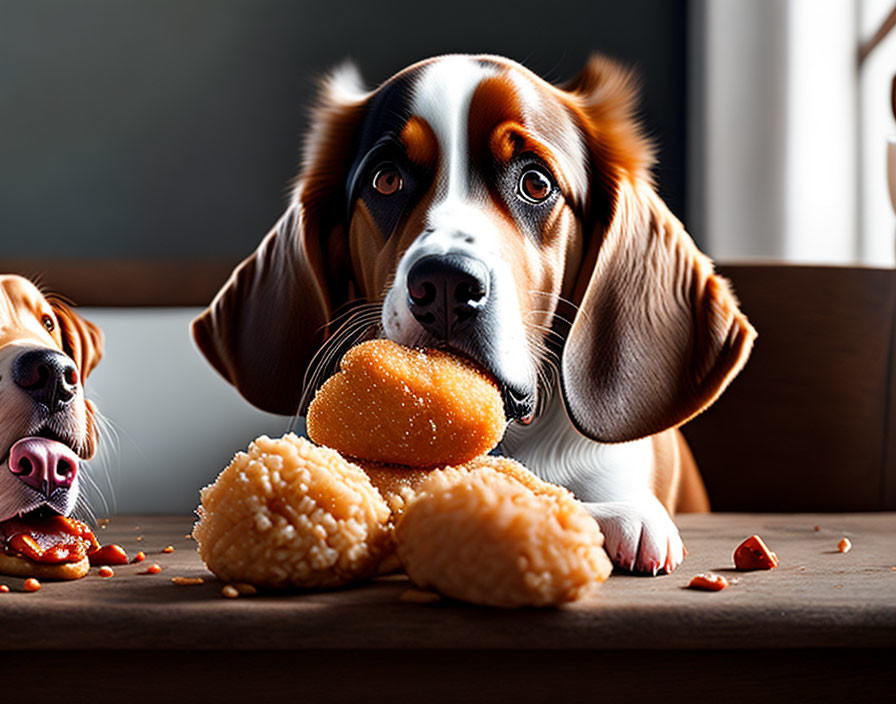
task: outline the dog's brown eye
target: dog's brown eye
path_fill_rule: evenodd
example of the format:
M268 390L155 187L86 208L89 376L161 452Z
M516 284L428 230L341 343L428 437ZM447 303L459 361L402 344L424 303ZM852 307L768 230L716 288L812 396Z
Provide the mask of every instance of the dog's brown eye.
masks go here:
M42 317L42 323L47 331L52 332L55 328L55 322L51 316L45 313Z
M374 176L373 185L376 190L381 194L386 196L394 194L402 188L403 184L400 173L396 167L392 166L386 166L379 169Z
M519 189L520 194L524 200L533 203L539 203L545 200L550 194L552 190L552 183L548 176L542 171L533 167L524 172L520 180Z

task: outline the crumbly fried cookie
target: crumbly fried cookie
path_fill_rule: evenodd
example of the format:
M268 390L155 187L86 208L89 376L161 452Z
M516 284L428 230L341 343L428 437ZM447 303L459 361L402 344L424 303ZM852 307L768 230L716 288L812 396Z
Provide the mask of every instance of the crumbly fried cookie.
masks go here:
M263 435L250 444L247 452L239 452L213 484L201 490L201 506L196 510L200 518L193 530L200 555L210 570L223 580L273 588L297 587L302 588L334 587L372 576L383 556L391 551L390 509L363 471L332 450L319 447L290 433L276 440Z
M613 567L603 548L603 537L596 523L567 490L543 482L511 459L483 456L466 465L434 471L416 487L416 496L404 511L396 526L396 543L399 559L413 582L422 589L433 589L449 597L483 605L507 607L555 605L582 598L608 577Z

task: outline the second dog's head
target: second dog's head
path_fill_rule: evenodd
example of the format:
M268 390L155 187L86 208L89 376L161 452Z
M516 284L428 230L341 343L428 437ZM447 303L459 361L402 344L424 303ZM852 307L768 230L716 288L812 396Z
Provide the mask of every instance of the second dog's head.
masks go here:
M64 515L72 511L78 499L80 462L92 458L96 448L97 430L94 406L84 397L83 382L102 355L102 336L98 328L75 313L62 302L45 296L29 280L13 275L0 275L0 522L42 508Z
M577 78L561 88L547 83L516 63L494 56L444 56L411 66L369 93L351 68L338 71L325 82L307 145L304 165L286 214L253 255L240 266L193 328L197 343L215 367L254 405L288 415L297 411L306 368L321 346L331 355L358 330L375 322L381 333L402 344L449 347L475 360L500 382L509 416L525 421L535 409L540 371L557 338L561 386L571 419L584 434L601 441L623 441L655 433L683 422L712 402L745 361L755 334L725 284L656 194L649 176L653 155L634 118L636 96L628 73L605 59L594 58ZM573 318L565 327L557 311L561 302L571 304ZM348 331L338 325L344 319L359 324Z

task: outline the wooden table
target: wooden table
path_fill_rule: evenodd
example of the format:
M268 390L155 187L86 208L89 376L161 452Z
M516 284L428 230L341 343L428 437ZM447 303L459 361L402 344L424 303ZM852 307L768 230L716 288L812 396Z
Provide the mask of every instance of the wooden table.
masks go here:
M575 700L634 695L745 698L778 694L808 702L849 692L850 698L893 695L888 672L896 646L896 513L864 514L725 514L680 516L679 523L690 554L673 575L654 578L615 575L589 599L560 609L503 611L443 601L433 604L410 604L399 599L410 584L399 575L338 592L222 598L220 583L205 570L189 537L190 517L116 517L99 534L103 542L120 542L129 552L146 551L146 563L119 567L111 580L92 574L74 583L47 583L36 593L24 593L21 579L1 578L13 591L0 595L0 671L16 673L0 691L1 701L11 701L18 688L32 701L57 700L72 672L87 669L84 691L126 688L128 702L266 700L283 695L373 701L427 691L427 700L541 701L566 691ZM758 532L782 560L778 569L765 572L735 573L730 553L743 538ZM712 570L737 580L730 588L716 594L685 589L691 575ZM205 577L202 586L177 586L172 576ZM835 546L844 535L852 541L852 551L842 555ZM160 575L138 575L152 561L163 566ZM170 543L174 553L160 553Z

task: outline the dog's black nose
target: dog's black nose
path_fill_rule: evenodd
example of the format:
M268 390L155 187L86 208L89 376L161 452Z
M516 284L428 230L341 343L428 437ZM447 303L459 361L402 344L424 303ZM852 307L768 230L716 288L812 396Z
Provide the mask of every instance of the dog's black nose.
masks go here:
M12 380L37 402L45 406L52 413L59 411L71 402L75 396L79 379L77 368L71 359L63 353L47 349L38 349L22 353L14 361L12 371Z
M459 254L429 255L421 258L413 264L407 275L408 302L411 313L424 328L439 340L450 341L453 335L478 313L486 303L489 291L489 272L484 263L475 258Z

